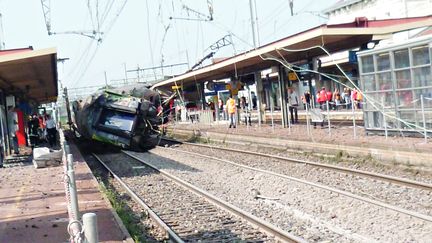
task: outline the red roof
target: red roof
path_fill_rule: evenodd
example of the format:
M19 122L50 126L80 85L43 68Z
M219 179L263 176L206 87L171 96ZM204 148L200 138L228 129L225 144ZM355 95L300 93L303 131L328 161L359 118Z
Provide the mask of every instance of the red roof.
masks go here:
M356 17L354 21L354 22L338 24L327 25L326 27L329 28L372 28L381 27L394 26L404 24L411 23L432 18L432 14L428 16L424 16L405 18L388 19L378 20L369 20L365 17Z
M31 46L26 48L10 49L4 50L0 50L0 56L12 54L17 53L32 51L33 50L33 46L32 48Z

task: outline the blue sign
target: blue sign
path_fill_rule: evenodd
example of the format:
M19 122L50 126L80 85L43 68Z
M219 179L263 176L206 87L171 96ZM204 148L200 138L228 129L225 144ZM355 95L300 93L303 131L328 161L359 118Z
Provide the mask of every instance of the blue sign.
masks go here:
M205 96L216 96L217 95L217 91L213 91L209 92L205 92Z
M358 51L349 51L349 63L358 63L357 52Z
M214 86L214 90L217 91L226 90L226 84L224 83L215 83Z

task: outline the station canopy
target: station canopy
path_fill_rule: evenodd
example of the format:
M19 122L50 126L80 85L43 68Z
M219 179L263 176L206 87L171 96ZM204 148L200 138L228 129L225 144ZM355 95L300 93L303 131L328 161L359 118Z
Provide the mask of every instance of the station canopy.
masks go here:
M331 53L353 49L359 47L372 41L377 41L387 39L394 33L423 27L432 26L432 16L410 18L379 20L368 20L365 18L356 18L354 22L334 25L322 25L293 35L223 60L219 62L182 74L155 84L153 88L169 89L174 85L187 85L191 83L208 81L231 77L236 73L239 76L253 72L263 70L271 67L275 65L274 61L263 60L263 58L274 57L280 59L284 59L288 62L292 63L309 60L314 57L319 57L326 54L322 49L311 47L321 46ZM289 49L289 51L281 49Z
M46 103L56 101L58 93L57 80L57 52L55 48L36 50L32 50L32 48L23 48L25 49L4 50L0 51L0 88L7 94L22 96L26 99L34 101L38 103Z

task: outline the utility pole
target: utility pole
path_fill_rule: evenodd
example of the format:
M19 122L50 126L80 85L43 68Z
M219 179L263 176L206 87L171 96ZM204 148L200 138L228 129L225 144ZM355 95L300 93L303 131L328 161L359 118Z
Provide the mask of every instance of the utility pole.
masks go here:
M294 15L293 8L293 0L289 0L290 9L291 13L291 17L292 16Z
M107 90L108 86L107 75L106 71L104 71L105 81L105 87Z
M2 21L2 17L3 17L1 13L0 14L0 50L4 50L5 48L4 34Z
M127 72L126 63L123 63L125 75L125 83L129 82L128 81L128 79Z
M70 107L68 94L67 87L65 87L64 90L64 95L66 106L66 108L68 120L69 129L71 130L72 126L73 123L72 123Z
M257 42L258 46L260 46L260 38L259 27L258 16L257 7L256 0L254 0L254 5L256 25Z
M261 110L261 96L259 87L262 87L261 72L259 71L255 72L254 73L254 77L256 90L257 94L256 93L257 101L258 123L259 127L261 127L261 121L262 117ZM256 49L257 45L256 46L255 31L254 23L253 10L253 4L252 0L249 0L250 9L251 21L252 33L254 49ZM249 100L252 101L252 97L249 97Z
M253 8L253 4L252 0L249 0L250 9L251 23L252 31L253 43L254 49L258 46L256 46L255 29L254 23Z

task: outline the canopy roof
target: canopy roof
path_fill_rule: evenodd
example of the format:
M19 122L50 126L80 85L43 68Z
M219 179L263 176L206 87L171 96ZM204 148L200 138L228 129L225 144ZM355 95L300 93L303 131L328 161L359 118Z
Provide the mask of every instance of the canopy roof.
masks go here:
M382 20L368 20L364 18L357 18L355 22L335 25L322 25L268 44L232 57L211 65L192 71L185 73L155 84L152 88L167 88L179 82L187 85L189 83L206 81L231 77L235 74L240 75L269 68L275 65L275 61L267 61L263 59L272 56L280 59L284 58L287 62L296 62L326 55L322 49L313 47L320 46L324 47L330 53L343 51L359 47L371 41L375 41L388 38L393 33L428 26L432 26L432 16L411 18ZM282 48L292 50L290 51L282 50Z
M0 51L0 89L4 90L7 93L17 95L22 95L24 98L35 101L39 103L44 103L56 101L58 93L57 80L57 53L55 48L36 50L28 49L20 49Z

